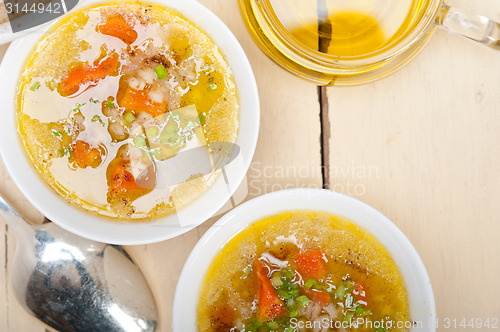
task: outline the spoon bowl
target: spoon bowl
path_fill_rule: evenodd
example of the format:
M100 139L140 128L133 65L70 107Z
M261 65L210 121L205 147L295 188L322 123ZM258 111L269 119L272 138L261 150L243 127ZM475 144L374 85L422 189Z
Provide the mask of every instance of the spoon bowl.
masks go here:
M51 222L38 226L30 226L0 195L0 215L14 231L18 242L11 270L11 278L15 296L26 310L41 321L59 331L78 332L148 332L156 330L158 320L156 305L151 291L144 277L138 267L121 246L110 245L82 238L66 231Z

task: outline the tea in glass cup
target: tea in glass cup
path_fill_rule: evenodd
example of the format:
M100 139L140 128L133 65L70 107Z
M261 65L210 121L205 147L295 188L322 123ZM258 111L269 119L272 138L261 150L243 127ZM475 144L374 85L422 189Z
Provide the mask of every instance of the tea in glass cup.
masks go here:
M500 48L500 25L484 17L469 15L450 7L442 0L240 0L241 11L249 31L261 49L281 66L295 74L321 85L353 85L371 82L384 77L399 69L416 55L428 41L438 26L495 48Z

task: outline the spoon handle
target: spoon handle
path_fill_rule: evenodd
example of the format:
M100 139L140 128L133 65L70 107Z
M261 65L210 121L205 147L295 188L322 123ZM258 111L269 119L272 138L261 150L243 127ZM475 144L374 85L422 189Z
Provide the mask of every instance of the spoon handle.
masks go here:
M32 229L31 228L23 217L20 216L20 215L4 197L0 193L0 215L5 221L9 227L11 227L18 238L28 230Z

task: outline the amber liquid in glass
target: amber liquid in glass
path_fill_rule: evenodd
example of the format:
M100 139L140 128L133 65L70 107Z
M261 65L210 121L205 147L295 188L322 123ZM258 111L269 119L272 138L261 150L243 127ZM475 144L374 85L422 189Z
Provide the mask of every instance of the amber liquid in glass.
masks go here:
M412 12L426 0L257 0L268 2L279 23L299 42L311 49L336 56L360 56L367 55L380 49L405 32L413 19Z

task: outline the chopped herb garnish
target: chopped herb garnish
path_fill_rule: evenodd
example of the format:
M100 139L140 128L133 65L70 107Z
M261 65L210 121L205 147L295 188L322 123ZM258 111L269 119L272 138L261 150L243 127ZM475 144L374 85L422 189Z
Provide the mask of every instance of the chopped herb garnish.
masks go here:
M364 310L364 308L362 306L358 305L355 310L355 313L358 314L363 314Z
M61 137L61 133L59 131L53 130L52 129L51 134L55 137Z
M202 71L207 75L213 72L214 70L214 66L210 64L207 64L202 67Z
M346 322L350 322L354 315L354 313L353 312L349 312L345 314L344 319L343 321Z
M284 271L284 275L286 280L291 280L293 276L293 273L291 269L290 268L286 268Z
M246 266L243 272L243 277L241 278L247 278L250 274L252 270L252 265L248 265L247 268Z
M206 121L206 113L204 112L199 116L200 124L202 124L203 125Z
M146 145L146 139L142 136L136 136L133 140L133 142L134 146L138 147L142 147Z
M354 305L354 298L351 294L347 294L346 297L345 303L347 308L352 308Z
M98 116L97 114L93 116L91 120L92 122L96 122L100 123L104 128L105 124L99 115Z
M155 72L157 75L158 79L162 80L163 79L168 77L168 73L166 69L163 65L160 64L155 70Z
M134 114L130 111L126 111L123 116L123 119L129 124L133 122L136 118Z
M279 328L279 324L277 322L273 321L270 321L266 323L267 327L271 329L277 329Z
M114 108L115 107L114 103L114 99L112 97L108 97L106 101L105 102L106 107L110 109Z
M300 308L298 308L294 310L289 313L289 316L292 318L296 317L299 314Z
M336 290L335 293L336 297L343 300L345 298L347 291L346 287L344 285L340 285Z
M286 327L284 330L284 332L295 332L295 329L289 326L290 327Z
M375 332L387 332L387 330L385 328L379 327L375 329Z
M301 296L300 296L295 299L300 306L304 306L310 303L311 301L307 296L303 295Z
M33 83L30 88L31 91L36 91L40 86L40 82L37 81Z
M271 278L271 283L275 288L279 288L283 285L283 281L281 279L281 274L278 272L274 272Z
M304 287L309 288L310 288L315 285L316 285L316 281L313 279L309 279L305 282Z
M217 90L217 84L213 83L211 84L207 87L207 91L210 92L215 90L216 88Z
M72 151L68 148L62 148L58 150L60 156L62 157L67 156L71 158L72 156Z
M99 103L100 101L99 100L92 97L89 99L89 102L95 103Z
M292 299L292 295L287 291L282 289L279 289L277 293L278 293L278 296L284 299Z
M80 110L81 110L81 108L87 103L80 103L76 105L73 109L74 112L76 112Z

